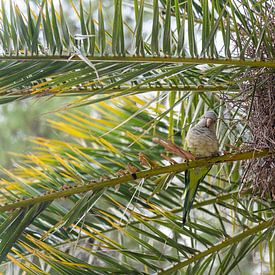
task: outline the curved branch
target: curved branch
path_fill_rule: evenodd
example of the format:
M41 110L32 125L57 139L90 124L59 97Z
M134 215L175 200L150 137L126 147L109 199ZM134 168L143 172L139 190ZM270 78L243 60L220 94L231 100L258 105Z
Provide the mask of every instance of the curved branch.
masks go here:
M52 201L56 199L86 192L90 190L98 190L107 187L115 186L121 184L132 181L137 179L148 178L159 175L164 174L174 173L181 172L185 171L191 168L202 167L210 164L214 165L219 163L236 161L269 156L275 153L275 152L271 152L267 149L266 149L256 151L256 150L238 153L236 154L227 154L222 156L210 158L206 158L179 164L171 165L138 172L134 175L129 174L121 177L102 181L102 182L93 183L89 183L86 185L77 186L66 190L58 191L53 191L52 193L33 198L28 199L19 201L11 204L7 204L0 207L0 212L11 210L22 207L26 207L30 205L47 201Z

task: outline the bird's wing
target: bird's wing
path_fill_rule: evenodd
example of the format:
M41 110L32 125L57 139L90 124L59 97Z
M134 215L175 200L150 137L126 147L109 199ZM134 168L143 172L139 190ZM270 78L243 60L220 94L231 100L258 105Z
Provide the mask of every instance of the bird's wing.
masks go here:
M199 184L204 178L207 174L211 168L213 166L205 166L207 167L202 167L190 169L185 172L185 192L184 197L183 218L183 225L185 224L187 217L188 216L195 198Z

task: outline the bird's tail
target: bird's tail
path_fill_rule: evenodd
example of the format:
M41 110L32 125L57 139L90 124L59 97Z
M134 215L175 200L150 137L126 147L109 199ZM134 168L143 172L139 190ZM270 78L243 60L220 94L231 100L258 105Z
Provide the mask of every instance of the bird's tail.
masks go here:
M206 166L208 167L190 169L185 172L185 188L184 201L183 212L182 225L184 226L193 204L198 188L199 184L204 178L207 174L211 168L211 166Z

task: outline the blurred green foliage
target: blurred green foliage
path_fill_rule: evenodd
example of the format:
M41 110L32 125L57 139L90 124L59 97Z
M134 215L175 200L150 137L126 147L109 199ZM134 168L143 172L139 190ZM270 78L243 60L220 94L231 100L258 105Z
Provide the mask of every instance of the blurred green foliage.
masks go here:
M2 150L0 152L0 165L6 167L11 167L14 158L11 153L21 153L26 154L31 151L32 146L31 137L46 137L50 138L56 137L56 134L53 128L49 127L46 120L53 117L56 110L62 108L66 102L66 99L62 98L52 98L49 102L46 98L42 98L35 101L31 100L27 100L15 102L3 105L0 105L0 126L1 130L0 135L0 141ZM60 136L59 132L57 136Z

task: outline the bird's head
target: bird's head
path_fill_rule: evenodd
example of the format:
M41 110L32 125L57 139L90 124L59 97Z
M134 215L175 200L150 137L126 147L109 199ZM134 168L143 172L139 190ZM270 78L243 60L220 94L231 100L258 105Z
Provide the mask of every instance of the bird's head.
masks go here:
M203 116L199 122L199 125L205 127L210 128L214 128L217 120L217 118L216 114L212 111L207 111Z

